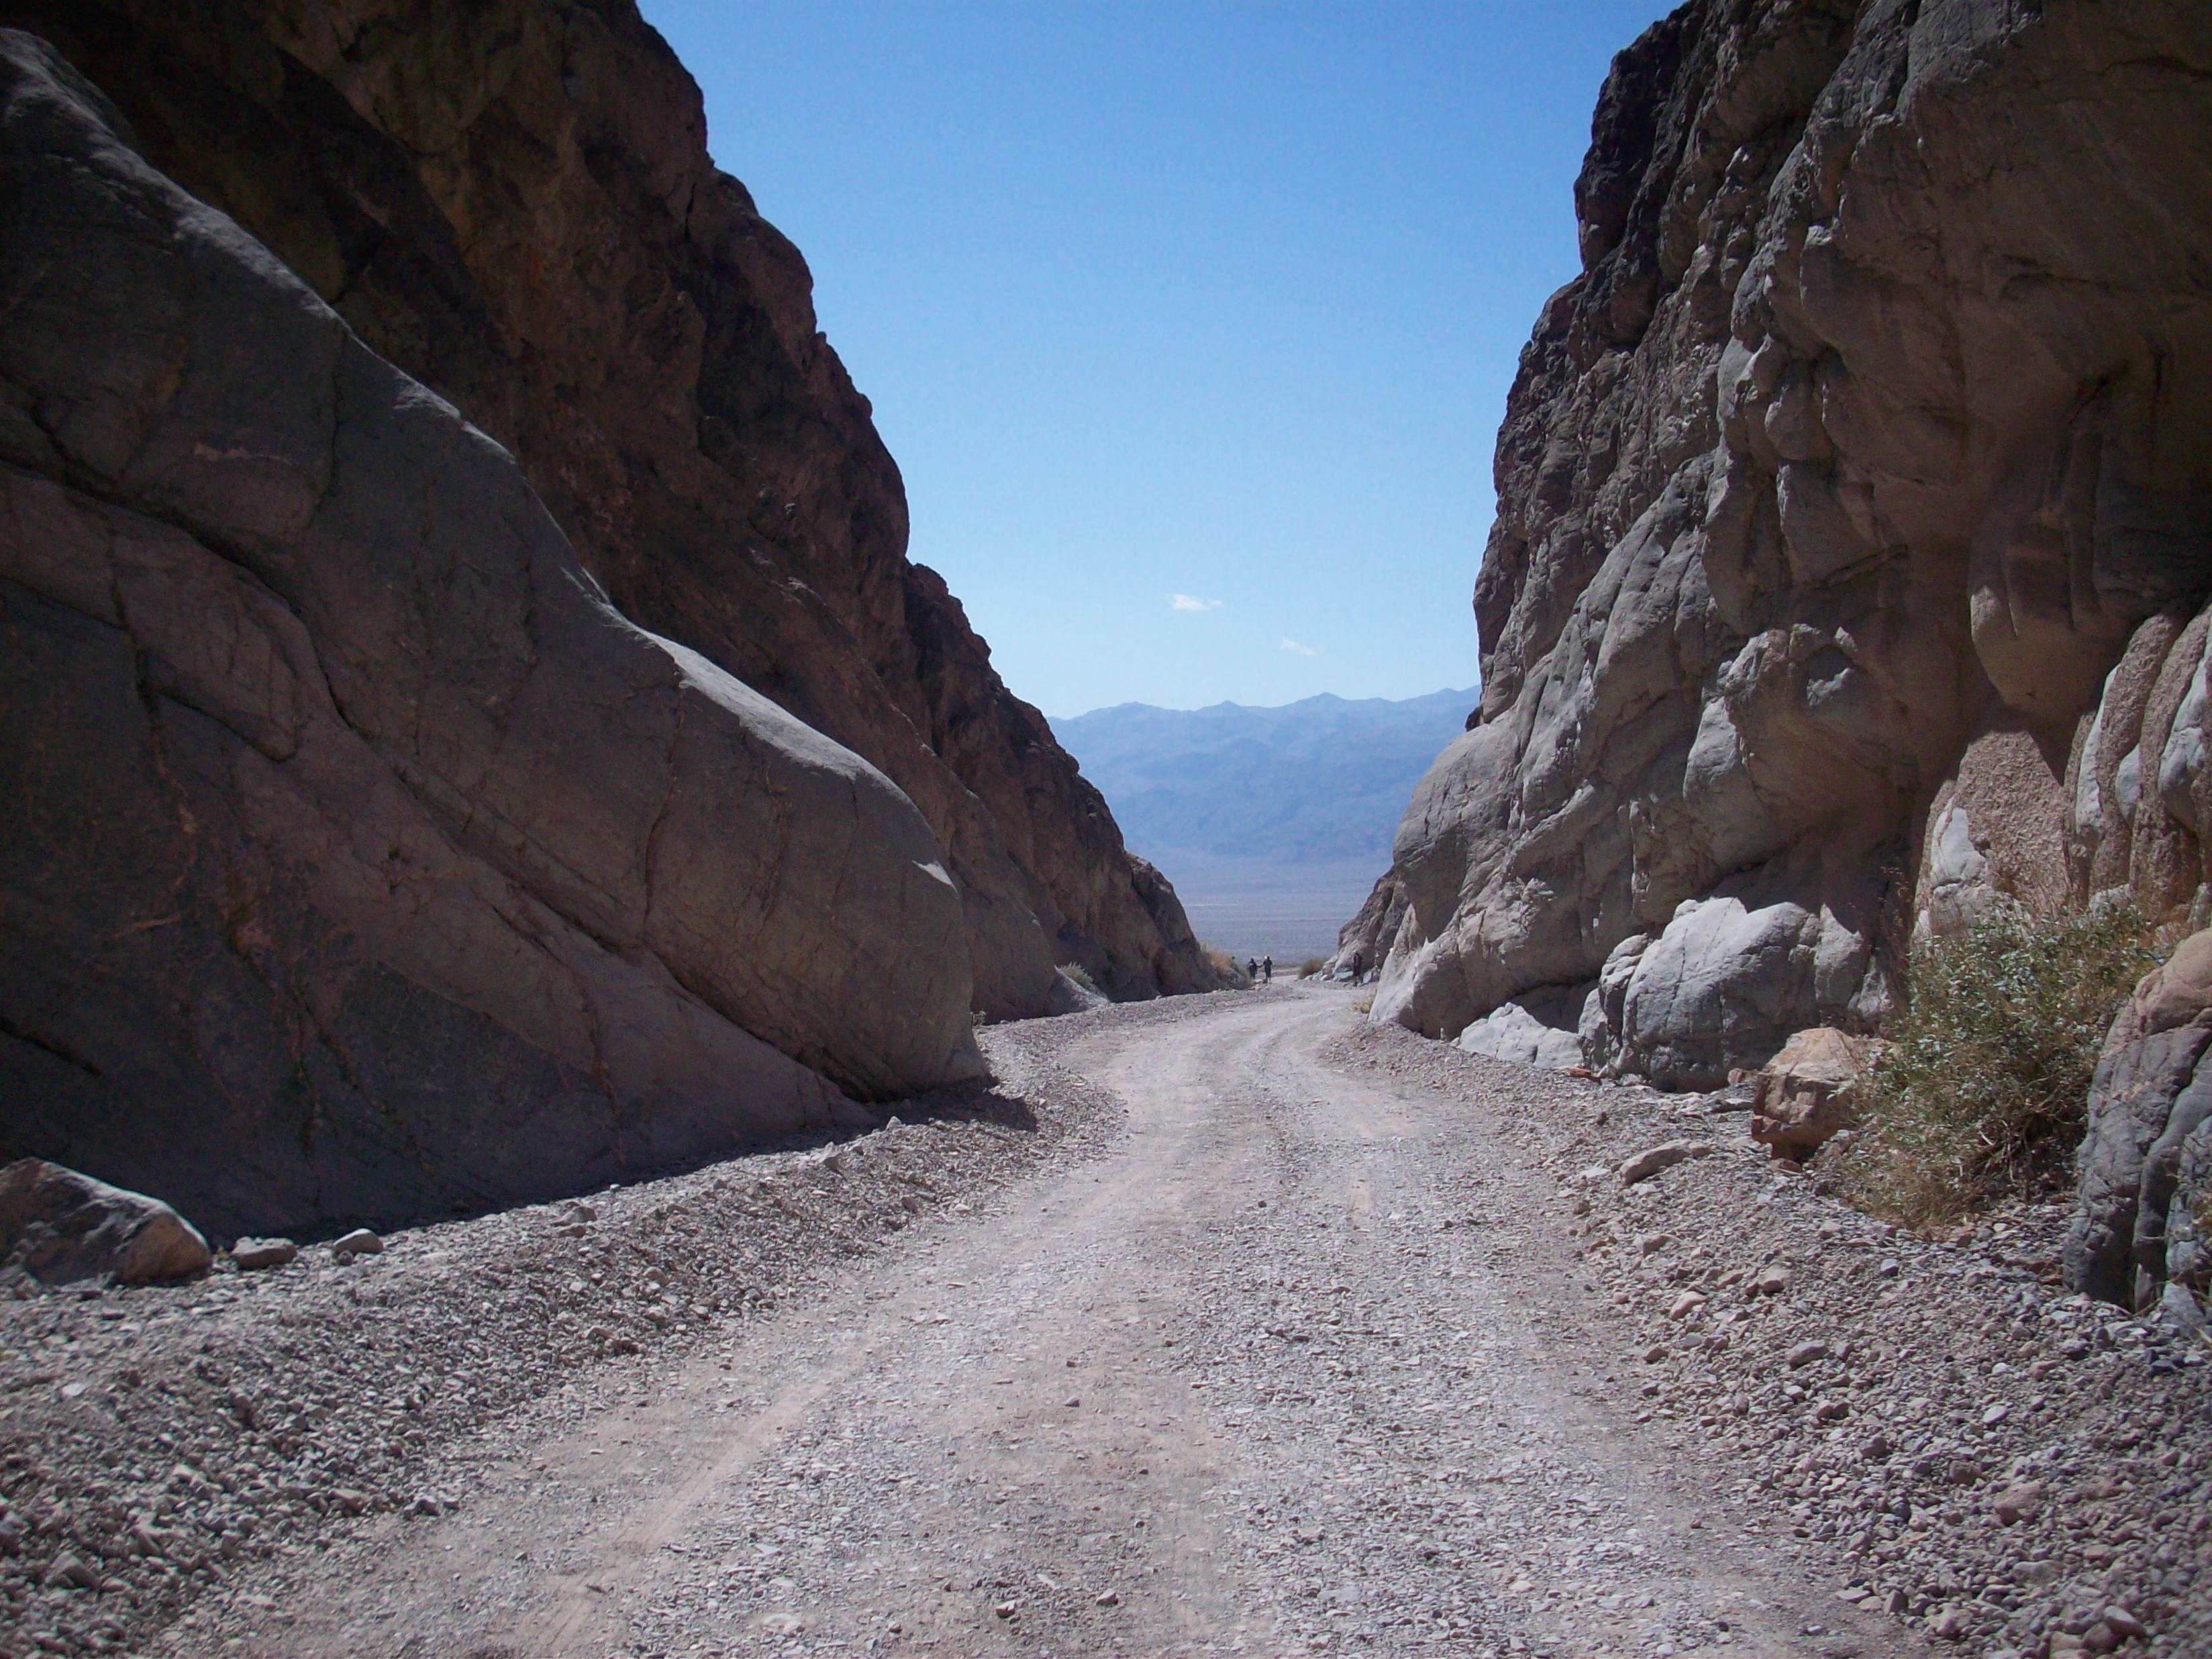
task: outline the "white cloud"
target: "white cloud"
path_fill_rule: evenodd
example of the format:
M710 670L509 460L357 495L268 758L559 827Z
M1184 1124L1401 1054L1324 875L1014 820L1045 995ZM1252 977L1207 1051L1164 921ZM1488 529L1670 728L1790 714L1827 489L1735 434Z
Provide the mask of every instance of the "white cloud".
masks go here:
M1172 609L1180 611L1201 612L1220 609L1223 603L1218 599L1205 599L1185 593L1177 592L1169 595L1169 602Z
M1316 649L1291 638L1283 637L1279 643L1284 651L1306 657L1316 657L1320 653Z

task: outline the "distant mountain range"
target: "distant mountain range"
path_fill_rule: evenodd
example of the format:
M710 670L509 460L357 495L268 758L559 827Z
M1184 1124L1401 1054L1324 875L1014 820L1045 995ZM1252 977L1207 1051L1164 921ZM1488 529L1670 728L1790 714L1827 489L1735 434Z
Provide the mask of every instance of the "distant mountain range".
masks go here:
M1461 733L1479 692L1453 690L1404 701L1351 700L1325 694L1280 707L1256 708L1227 702L1187 712L1131 702L1053 722L1054 732L1108 800L1131 848L1174 870L1178 853L1296 864L1363 862L1379 871L1389 861L1394 834L1416 782L1446 744Z

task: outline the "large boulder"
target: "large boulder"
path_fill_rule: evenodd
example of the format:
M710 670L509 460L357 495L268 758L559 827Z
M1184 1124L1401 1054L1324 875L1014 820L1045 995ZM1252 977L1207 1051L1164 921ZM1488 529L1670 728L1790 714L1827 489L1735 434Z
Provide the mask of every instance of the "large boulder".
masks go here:
M506 452L386 361L252 239L145 163L100 94L34 37L5 31L0 43L0 791L9 805L0 849L0 1139L163 1193L226 1234L420 1215L555 1195L834 1123L856 1097L898 1097L976 1075L964 908L928 823L884 774L689 648L641 630L611 606Z
M1779 1158L1802 1161L1855 1121L1858 1109L1857 1092L1869 1066L1869 1044L1863 1039L1830 1027L1815 1027L1796 1034L1756 1076L1751 1134Z
M189 1277L206 1271L211 1261L211 1250L203 1236L167 1204L43 1160L27 1158L0 1169L0 1262L21 1267L46 1283L59 1285L110 1276L125 1284L141 1285Z
M1685 902L1656 937L1635 935L1616 948L1601 973L1585 1046L1611 1074L1633 1073L1668 1088L1708 1090L1723 1086L1732 1071L1777 1053L1793 1034L1825 1013L1866 1028L1887 1007L1889 987L1865 935L1829 908L1724 890L1709 899Z
M1484 684L1479 721L1440 755L1401 821L1390 874L1347 939L1388 951L1373 1015L1446 1037L1536 987L1601 981L1585 1046L1595 1061L1693 1087L1766 1060L1796 1029L1878 1025L1912 932L1953 932L2014 904L2044 912L2122 886L2154 917L2212 920L2203 854L2212 816L2203 599L2212 580L2212 12L2196 0L2072 0L2062 6L1990 6L1975 0L1689 0L1615 58L1576 195L1582 270L1545 305L1511 392L1495 456L1498 508L1475 589Z
M1482 1018L1469 1023L1456 1041L1461 1050L1528 1066L1562 1070L1584 1066L1585 1055L1579 1031L1582 1012L1593 987L1547 988L1503 1004Z
M2198 1211L2212 1198L2212 929L2185 939L2167 962L2144 978L2112 1021L2091 1086L2087 1132L2076 1160L2077 1205L2063 1257L2070 1286L2109 1301L2145 1308L2169 1296L2192 1323L2212 1279L2212 1247L2197 1224Z

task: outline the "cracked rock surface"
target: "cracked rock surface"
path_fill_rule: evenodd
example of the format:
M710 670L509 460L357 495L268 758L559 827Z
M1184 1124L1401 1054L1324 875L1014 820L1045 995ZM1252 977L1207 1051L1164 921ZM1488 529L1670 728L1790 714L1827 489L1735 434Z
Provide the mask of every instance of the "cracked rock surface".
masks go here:
M630 0L239 0L204 12L157 0L11 0L0 20L38 33L114 101L149 163L230 218L341 316L361 340L505 447L586 570L633 623L690 648L888 776L922 813L956 885L975 1006L995 1018L1042 1013L1057 964L1077 963L1117 997L1210 988L1215 982L1170 886L1125 848L1111 815L1036 710L1010 694L945 581L907 558L908 511L899 471L815 313L806 261L709 157L700 90Z
M2206 924L2205 611L2212 575L2212 303L2200 275L2212 252L2212 15L2193 0L2075 0L2040 6L1954 0L1692 0L1614 59L1575 194L1583 268L1547 302L1522 357L1495 455L1499 507L1475 590L1485 686L1479 723L1441 755L1405 813L1390 872L1341 945L1382 969L1376 1014L1448 1037L1510 1004L1512 1024L1590 1066L1686 1089L1714 1089L1811 1026L1865 1033L1893 1011L1907 938L1958 930L2007 905L2045 913L2117 890L2155 921Z

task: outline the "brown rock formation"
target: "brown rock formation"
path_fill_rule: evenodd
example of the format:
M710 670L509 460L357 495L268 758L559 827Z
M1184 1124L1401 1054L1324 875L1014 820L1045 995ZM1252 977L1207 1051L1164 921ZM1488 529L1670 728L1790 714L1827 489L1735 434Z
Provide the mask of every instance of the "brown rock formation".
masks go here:
M1753 1103L1752 1139L1768 1146L1776 1157L1802 1161L1856 1121L1856 1094L1869 1065L1868 1042L1832 1028L1814 1027L1797 1033L1757 1074Z
M1126 856L1109 814L1034 709L1010 696L940 579L907 561L903 486L842 364L816 326L805 262L708 158L698 89L629 0L502 0L458 8L431 0L253 0L230 5L9 3L0 19L40 32L121 107L149 161L264 241L381 355L450 400L507 448L619 611L645 628L690 647L879 768L915 802L938 837L963 902L977 1006L994 1018L1041 1013L1058 963L1076 962L1118 996L1208 988L1213 981L1170 889Z
M857 1095L897 1096L975 1073L963 910L927 823L886 777L695 653L639 629L610 606L505 453L368 348L267 252L151 168L118 138L95 93L31 35L0 32L0 562L9 834L0 841L0 1100L8 1140L163 1194L220 1231L538 1197L830 1121Z
M1474 596L1484 643L1482 719L1437 762L1402 822L1390 881L1406 902L1388 937L1348 931L1346 945L1389 953L1375 1013L1440 1036L1528 993L1583 993L1582 1040L1593 1060L1673 1084L1711 1087L1812 1024L1865 1031L1892 1006L1896 957L1911 929L1956 927L1995 902L2050 908L2123 885L2157 916L2203 910L2212 780L2204 763L2205 596L2212 562L2212 12L2190 0L2070 0L2010 8L1949 0L1692 0L1615 59L1577 193L1583 270L1550 300L1523 358L1497 449L1500 507Z
M1036 713L1007 695L941 581L905 562L898 478L811 317L799 258L704 160L696 91L629 9L531 3L474 8L19 8L0 45L0 1143L161 1194L220 1233L409 1218L573 1192L853 1117L854 1108L975 1074L969 1009L1041 1013L1066 960L1126 995L1209 981L1170 889L1136 860ZM511 441L523 465L461 417L440 389Z

